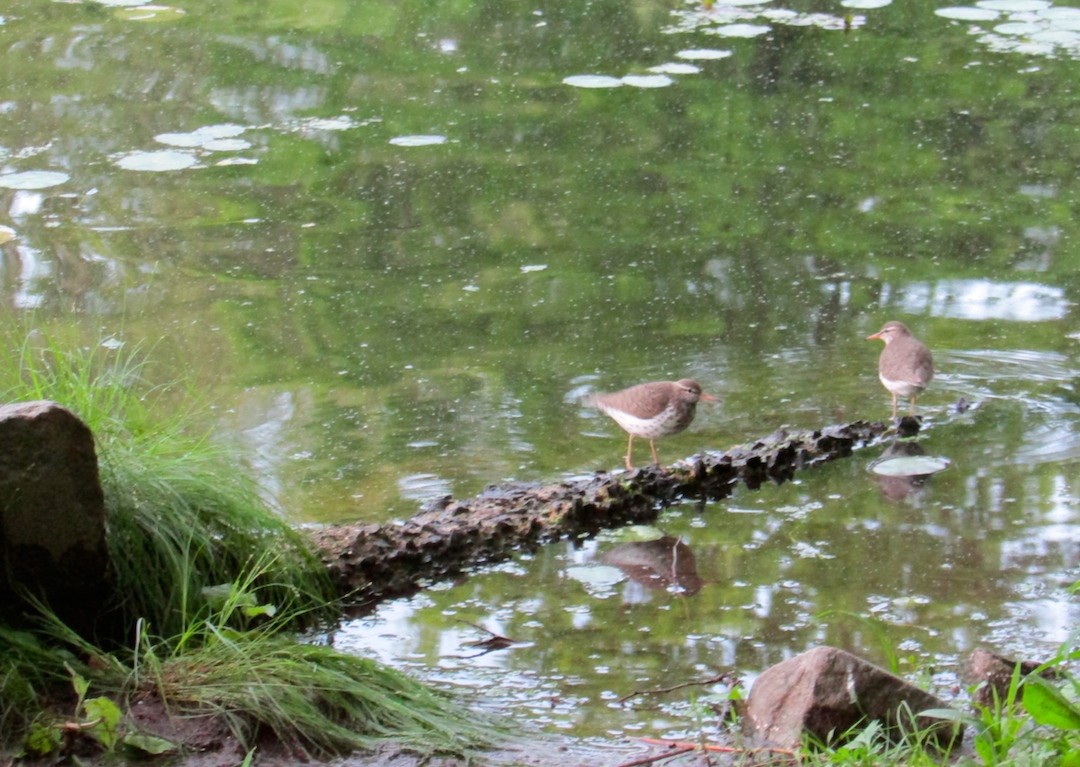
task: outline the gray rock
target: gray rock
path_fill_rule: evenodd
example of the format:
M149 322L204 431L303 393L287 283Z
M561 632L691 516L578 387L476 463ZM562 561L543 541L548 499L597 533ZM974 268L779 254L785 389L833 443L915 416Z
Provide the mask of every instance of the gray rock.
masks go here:
M928 709L948 707L945 702L890 673L845 651L830 647L819 647L770 667L755 680L745 707L744 724L753 738L761 745L782 748L797 748L806 733L821 741L834 741L854 727L879 720L893 736L912 729L912 715ZM944 748L959 742L962 732L956 732L953 723L925 717L915 717L916 727L921 731L928 731L938 746Z
M42 600L74 629L84 634L91 630L112 590L106 536L104 496L100 481L93 436L89 428L70 411L51 401L38 401L0 406L0 619L17 623L34 613L20 597L24 592Z

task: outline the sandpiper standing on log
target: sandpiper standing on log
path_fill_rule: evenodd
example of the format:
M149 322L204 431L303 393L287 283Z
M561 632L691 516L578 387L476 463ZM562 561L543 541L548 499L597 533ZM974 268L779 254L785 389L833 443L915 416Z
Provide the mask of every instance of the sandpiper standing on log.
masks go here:
M881 339L885 345L879 359L879 379L892 396L892 419L897 418L898 398L903 396L909 400L909 412L914 415L917 396L926 389L934 376L932 354L924 344L913 336L909 329L901 322L889 321L876 333L868 336L866 340Z
M643 383L617 392L593 395L589 402L615 420L629 435L625 464L628 470L633 470L632 453L634 436L648 439L654 464L660 465L655 443L655 439L679 433L687 428L695 416L697 403L701 401L716 401L715 397L703 393L699 383L689 378L675 382L665 381Z

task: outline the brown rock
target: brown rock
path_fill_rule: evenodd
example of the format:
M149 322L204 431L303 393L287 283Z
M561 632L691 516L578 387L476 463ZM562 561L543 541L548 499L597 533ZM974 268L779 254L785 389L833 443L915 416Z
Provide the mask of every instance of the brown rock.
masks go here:
M18 597L23 591L46 602L68 625L83 633L89 632L110 592L109 562L105 533L105 508L93 437L88 427L68 410L53 402L40 401L0 406L0 618L14 623L32 611Z
M988 707L1007 703L1014 670L1019 664L1021 679L1035 672L1041 663L1037 661L1020 661L1008 658L981 648L976 648L971 654L965 676L968 682L977 686L973 694L973 700L977 705ZM1058 675L1053 669L1044 669L1039 675L1047 679L1057 679Z
M911 685L898 677L845 651L830 647L819 647L773 666L761 674L754 683L747 701L744 722L750 734L763 745L784 748L797 748L806 733L822 741L835 740L854 727L878 720L894 735L898 735L897 724L909 732L912 728L911 715L933 708L945 708L947 704L935 696ZM954 733L953 724L930 718L915 716L916 727L921 731L930 730L939 746L946 747L952 742L959 742L961 732Z

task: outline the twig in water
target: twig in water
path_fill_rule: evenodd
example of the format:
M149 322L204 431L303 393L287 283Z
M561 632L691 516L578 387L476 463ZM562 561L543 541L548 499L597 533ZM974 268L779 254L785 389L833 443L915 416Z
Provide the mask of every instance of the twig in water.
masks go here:
M696 750L695 746L685 746L671 751L668 753L657 754L617 765L617 767L639 767L642 765L646 765L685 754Z
M636 739L652 745L661 745L673 748L697 748L710 752L743 754L750 755L768 753L794 757L798 755L797 751L793 749L777 747L755 747L751 748L710 744L694 744L682 741L673 741L643 737Z
M689 687L699 686L703 686L725 682L729 683L733 681L729 672L725 672L705 680L683 683L669 687L650 690L645 690L635 691L620 698L615 702L622 703L638 695L651 695L662 694Z

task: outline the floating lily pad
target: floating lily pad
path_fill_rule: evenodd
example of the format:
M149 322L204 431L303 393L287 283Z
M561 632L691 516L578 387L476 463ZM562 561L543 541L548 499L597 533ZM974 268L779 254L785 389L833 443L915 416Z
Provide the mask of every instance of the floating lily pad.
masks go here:
M664 537L664 532L655 527L647 525L630 525L623 528L618 528L604 533L604 539L622 543L633 542L646 542L658 540Z
M340 116L332 118L317 118L309 120L304 127L313 130L334 131L347 130L356 127L356 123L349 116Z
M866 10L875 9L887 6L891 4L893 0L844 0L839 4L843 7L853 9Z
M611 595L611 590L617 585L626 579L626 575L622 571L615 567L607 565L593 565L589 566L575 566L567 568L566 576L584 585L592 596L602 598Z
M1038 43L1050 44L1063 47L1070 47L1080 45L1080 32L1074 30L1064 29L1044 29L1036 33L1030 35L1031 40Z
M997 19L1000 15L997 11L989 9L970 7L947 7L936 9L934 12L937 16L954 20L965 21L989 21Z
M1046 0L979 0L975 5L980 8L1010 13L1019 13L1037 11L1041 11L1049 8L1052 4Z
M669 62L667 63L651 67L647 71L658 74L668 74L677 75L696 74L701 72L700 68L692 64L676 62Z
M623 81L619 78L603 75L575 75L564 78L562 82L567 85L583 88L614 88L623 86Z
M1031 35L1038 32L1042 29L1039 25L1025 22L1008 22L994 26L994 30L997 34L1018 36Z
M218 125L204 126L188 133L165 133L159 134L154 137L156 141L167 145L185 148L203 147L208 143L236 137L245 132L246 127L234 124L220 124Z
M718 35L726 37L749 38L756 37L768 33L772 28L764 25L742 24L729 24L716 27L716 28L710 31Z
M116 160L116 164L125 170L146 171L173 171L189 168L196 164L196 159L192 154L180 152L164 150L162 151L136 151L122 156Z
M179 8L157 5L139 5L135 7L122 7L115 12L118 17L128 21L159 22L175 20L185 15L185 11Z
M685 49L674 54L679 58L689 60L719 60L733 56L733 51L720 49Z
M70 178L68 174L54 171L27 171L18 173L0 175L0 187L9 189L22 190L32 190L48 188L67 182Z
M923 455L893 457L871 464L870 468L874 473L884 476L904 477L911 476L924 476L934 474L947 469L950 464L949 460L942 457Z
M253 165L258 164L258 160L254 158L240 157L229 157L215 162L214 165L218 167L244 165Z
M1051 21L1056 28L1063 23L1073 23L1080 19L1080 8L1072 7L1051 7L1037 13L1040 18Z
M437 135L416 135L402 136L391 138L389 143L396 146L417 147L444 144L447 140L447 136Z
M652 74L650 75L627 75L622 78L623 83L631 87L646 88L660 88L672 85L675 81L670 77L663 74Z
M17 236L17 232L11 227L0 225L0 244L7 242L13 239Z
M240 151L245 150L251 147L251 143L242 139L218 139L209 141L202 145L202 148L209 151Z

